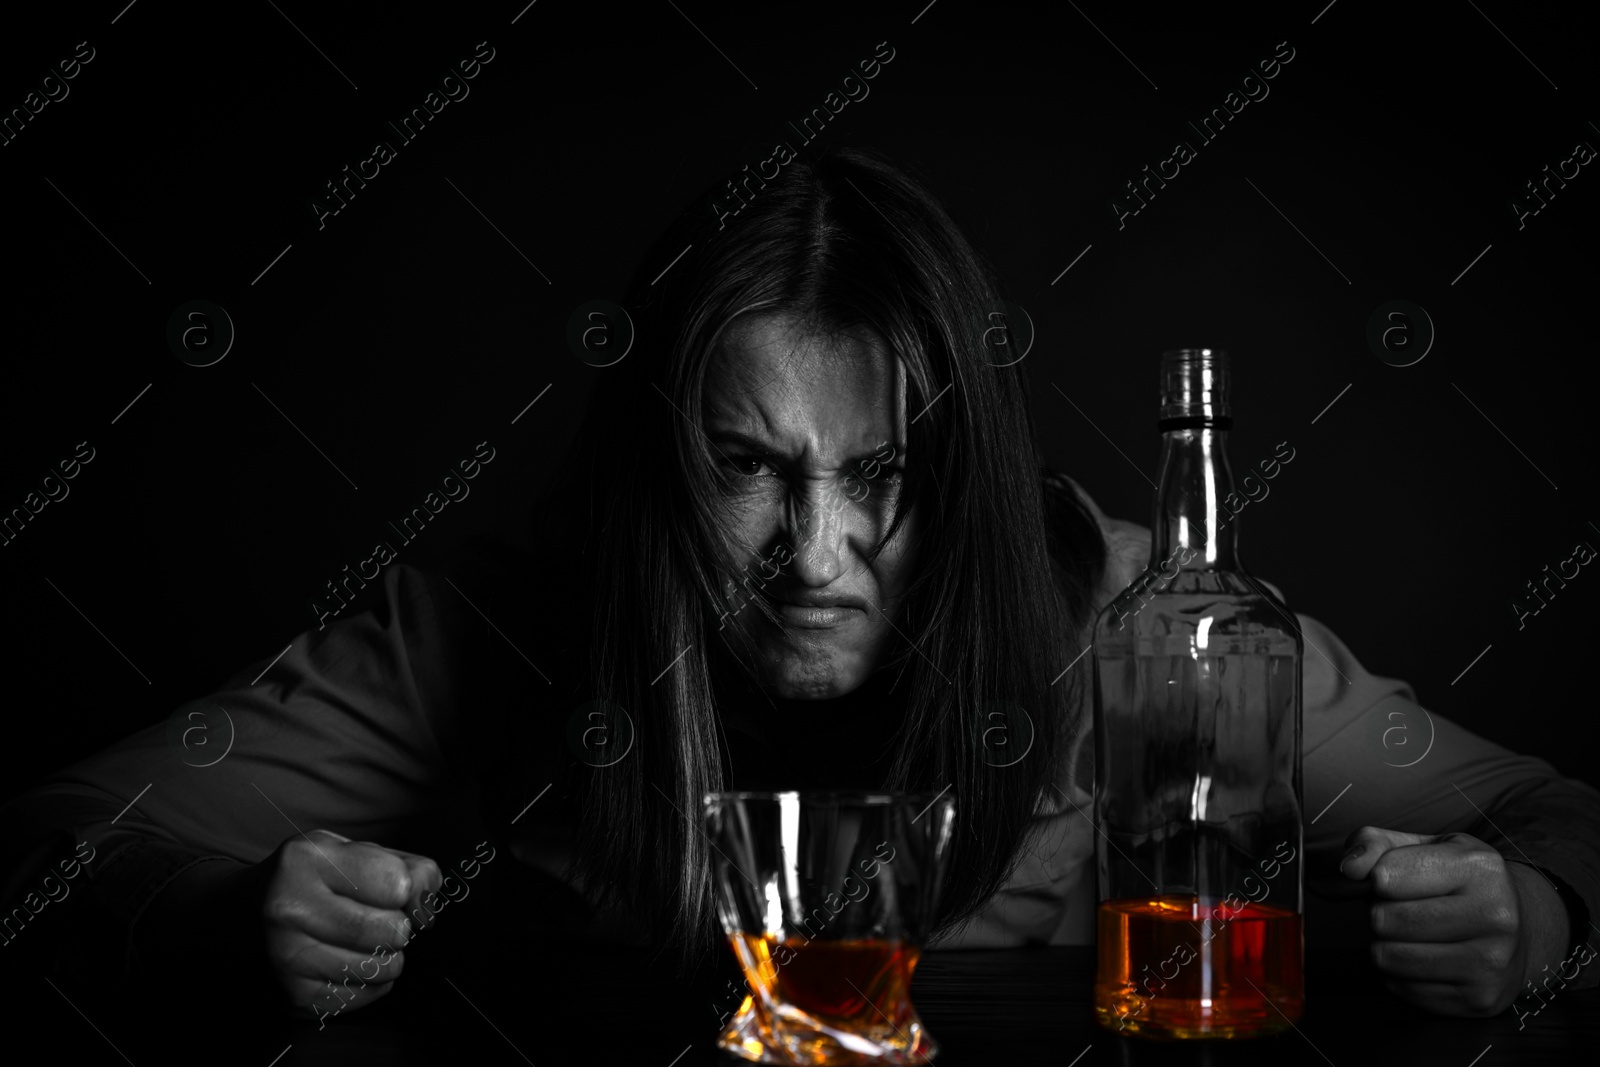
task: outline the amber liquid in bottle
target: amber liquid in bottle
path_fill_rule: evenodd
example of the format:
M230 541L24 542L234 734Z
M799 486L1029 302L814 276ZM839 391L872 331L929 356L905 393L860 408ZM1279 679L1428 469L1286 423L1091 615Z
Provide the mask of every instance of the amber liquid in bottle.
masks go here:
M1248 902L1219 919L1195 897L1171 897L1103 903L1098 910L1098 963L1095 1002L1104 1023L1124 1033L1176 1038L1245 1036L1282 1029L1302 1016L1301 915L1283 908Z

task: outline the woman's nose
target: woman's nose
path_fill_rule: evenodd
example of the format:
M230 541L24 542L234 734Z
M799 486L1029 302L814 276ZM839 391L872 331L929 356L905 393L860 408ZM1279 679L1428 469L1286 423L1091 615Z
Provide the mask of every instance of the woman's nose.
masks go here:
M805 492L796 494L791 505L790 525L795 543L795 557L790 568L795 577L807 586L820 587L828 585L843 573L847 518L847 500L829 484L809 486Z

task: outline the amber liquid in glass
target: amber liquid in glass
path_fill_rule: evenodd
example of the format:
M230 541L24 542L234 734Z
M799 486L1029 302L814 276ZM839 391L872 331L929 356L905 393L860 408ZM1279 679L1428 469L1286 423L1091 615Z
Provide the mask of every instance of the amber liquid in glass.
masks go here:
M822 941L797 938L782 942L772 935L737 933L728 936L745 976L759 996L748 996L720 1041L722 1047L744 1057L774 1062L773 1051L786 1048L793 1062L826 1065L922 1061L936 1050L917 1019L910 997L911 979L921 951L905 943L873 939ZM864 1056L850 1049L854 1037L905 1055L907 1059Z
M1098 977L1093 1000L1099 1024L1115 1031L1158 1038L1251 1037L1282 1031L1301 1018L1304 1009L1301 915L1267 904L1245 902L1239 910L1204 904L1195 896L1169 895L1160 898L1110 901L1098 905Z

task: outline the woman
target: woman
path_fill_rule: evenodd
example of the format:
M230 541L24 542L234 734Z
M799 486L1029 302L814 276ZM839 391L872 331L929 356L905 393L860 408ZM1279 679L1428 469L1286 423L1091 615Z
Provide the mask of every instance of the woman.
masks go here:
M705 789L864 786L953 791L960 810L942 916L943 944L1086 943L1094 938L1086 663L1075 663L1094 613L1146 566L1148 532L1104 517L1067 478L1040 470L1022 369L981 358L999 294L989 272L927 190L874 154L838 149L788 163L732 218L712 200L688 212L648 255L627 298L639 341L605 376L560 488L539 510L536 554L482 553L443 576L390 565L375 609L301 635L281 658L252 665L207 698L179 709L181 722L230 723L233 748L215 761L184 759L164 727L152 727L64 771L9 806L7 819L30 858L17 885L76 842L92 843L87 896L133 972L157 973L215 919L301 1012L324 1016L381 998L404 967L403 946L505 849L539 879L545 935L674 945L691 961L718 940L698 807ZM1306 617L1305 704L1306 803L1361 782L1306 830L1311 883L1374 894L1375 960L1397 994L1434 1012L1467 1015L1502 1011L1543 964L1561 960L1600 904L1600 793L1435 718L1430 760L1380 781L1369 725L1418 708L1405 684L1367 674L1334 635ZM1022 707L1037 728L1025 757L997 759L982 733L996 707Z

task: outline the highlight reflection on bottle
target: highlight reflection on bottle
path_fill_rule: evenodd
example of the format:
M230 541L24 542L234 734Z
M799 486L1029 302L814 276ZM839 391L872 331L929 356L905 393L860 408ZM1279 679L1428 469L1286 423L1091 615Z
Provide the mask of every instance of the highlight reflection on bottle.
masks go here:
M1094 636L1098 909L1098 954L1094 1009L1099 1024L1124 1034L1158 1038L1249 1037L1284 1030L1303 1013L1301 750L1301 637L1295 617L1272 591L1250 577L1237 560L1238 521L1221 519L1234 489L1225 447L1230 424L1227 356L1215 349L1184 349L1164 354L1161 365L1163 450L1149 567L1099 615Z

